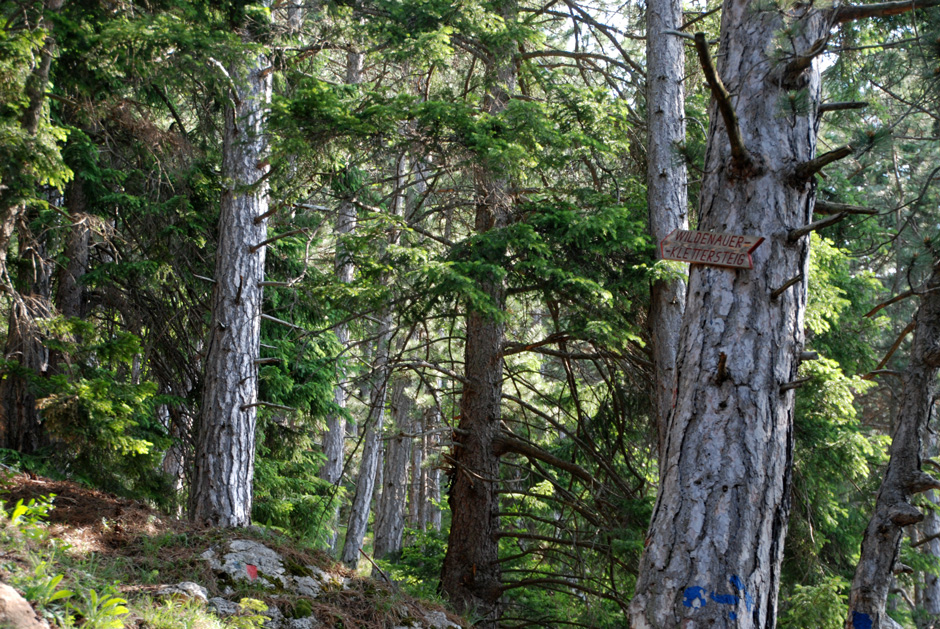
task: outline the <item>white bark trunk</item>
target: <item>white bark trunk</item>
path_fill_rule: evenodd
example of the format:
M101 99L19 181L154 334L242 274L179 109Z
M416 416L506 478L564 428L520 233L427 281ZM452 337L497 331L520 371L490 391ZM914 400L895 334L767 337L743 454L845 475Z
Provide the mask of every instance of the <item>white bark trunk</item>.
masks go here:
M223 173L226 185L222 198L209 347L205 365L204 389L195 455L190 516L196 522L212 526L237 527L249 525L251 516L257 393L257 361L259 352L265 248L252 249L266 238L266 220L255 221L268 210L268 185L264 178L269 169L266 163L265 115L271 96L272 78L267 57L258 52L242 66L230 69L238 93L232 94L232 106L227 107L223 147Z
M807 275L808 237L791 244L787 232L812 220L813 184L794 177L797 166L815 156L819 77L817 63L799 75L798 84L808 93L808 112L784 112L777 106L786 91L782 84L782 64L770 56L773 42L788 20L800 22L789 29L796 52L804 52L827 31L825 21L811 5L802 5L787 14L774 10L761 11L745 0L724 0L719 55L721 77L731 95L745 145L754 163L750 169L733 165L728 132L713 102L700 210L699 230L763 236L768 240L754 252L752 271L693 265L679 349L676 406L669 419L661 485L630 611L631 626L637 629L731 627L741 629L774 628L783 544L788 516L792 439L793 391L780 386L794 380L803 343L803 316L806 298L805 278L773 300L770 294L792 278Z

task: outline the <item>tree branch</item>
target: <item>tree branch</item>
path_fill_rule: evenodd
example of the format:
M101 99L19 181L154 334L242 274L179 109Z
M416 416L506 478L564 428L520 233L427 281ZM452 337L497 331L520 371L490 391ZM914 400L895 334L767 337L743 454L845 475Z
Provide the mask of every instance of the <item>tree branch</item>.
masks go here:
M940 5L940 0L902 0L902 1L878 3L865 5L858 5L840 6L834 10L834 23L839 24L856 20L874 17L883 17L902 14L920 8L928 8Z
M694 35L695 45L702 68L708 85L716 101L725 124L731 146L732 159L736 169L741 173L745 173L753 169L753 161L744 144L737 118L731 102L731 97L721 80L713 64L704 33L700 32Z
M838 213L796 229L794 229L788 232L788 239L790 243L795 242L814 231L817 231L835 224L848 216L846 213Z
M814 206L814 214L831 214L840 213L855 214L874 215L878 214L878 210L854 205L823 201L816 199Z
M878 312L886 307L910 297L916 295L915 291L912 289L895 296L888 300L879 304L863 316L866 318L870 318Z
M805 181L809 179L824 167L831 163L844 158L851 154L854 149L850 145L846 145L837 149L830 151L798 165L795 170L794 177L799 181Z
M863 376L862 379L868 380L872 379L874 373L882 369L887 363L900 346L905 338L913 331L916 325L916 320L912 320L904 329L890 348L885 356L872 372Z
M866 108L870 103L858 101L847 101L845 102L832 102L820 104L818 109L819 113L823 113L835 111L850 110Z
M494 452L498 457L508 452L519 454L531 459L536 459L559 469L564 470L577 477L590 487L598 485L598 481L586 470L578 465L555 456L534 445L515 438L504 432L497 435L492 442Z
M828 35L815 41L806 53L796 57L789 62L784 69L783 74L783 85L789 85L794 84L806 69L810 67L814 59L824 52L829 39Z

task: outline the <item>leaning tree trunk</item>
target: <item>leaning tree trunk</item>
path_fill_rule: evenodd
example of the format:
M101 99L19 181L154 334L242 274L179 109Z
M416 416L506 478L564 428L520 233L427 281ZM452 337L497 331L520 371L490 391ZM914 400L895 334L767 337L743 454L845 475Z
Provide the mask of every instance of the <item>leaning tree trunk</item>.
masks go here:
M327 430L323 436L322 445L325 457L325 461L320 473L320 477L330 483L337 486L341 483L344 464L346 423L344 412L346 405L346 389L348 382L344 369L340 368L337 382L334 388L334 400L338 411L330 414L327 418ZM350 202L345 200L340 203L335 229L337 240L334 265L336 280L347 285L354 280L355 266L343 240L354 232L357 222L356 207ZM351 51L347 53L346 84L361 84L364 62L364 54ZM333 328L340 346L344 350L348 347L350 335L347 323L341 323ZM339 501L335 499L332 522L337 522L339 514ZM334 528L330 545L335 549L338 537Z
M460 405L460 421L454 437L450 490L448 498L452 519L440 584L445 594L461 613L472 613L480 619L476 626L486 629L497 627L500 613L501 573L498 559L499 503L498 485L499 459L492 444L499 431L503 374L502 351L505 327L500 317L470 307L467 314L465 348L465 380ZM476 172L476 194L475 231L480 234L506 227L510 221L512 206L510 183L504 175L482 165ZM495 117L505 110L516 82L516 72L511 48L495 51L493 64L486 68L487 89L482 109ZM502 313L506 306L506 290L500 278L492 275L478 279L479 289L489 298L489 307ZM505 252L490 247L484 266L495 268L503 267ZM504 2L500 8L506 21L514 19L512 2Z
M196 522L213 526L232 527L248 526L251 519L257 397L257 361L259 357L265 246L258 246L266 239L268 196L265 126L265 113L271 98L272 77L267 56L256 52L244 66L230 69L233 80L232 106L226 107L223 146L223 176L226 187L222 194L209 346L205 362L204 389L198 428L190 503L190 517Z
M812 4L795 7L785 16L776 10L759 10L747 0L724 0L719 55L726 93L714 82L713 92L725 98L713 103L702 189L699 230L766 237L767 241L753 253L753 269L741 270L693 265L679 348L676 403L667 427L661 483L629 615L634 629L689 627L774 628L784 538L789 511L792 452L793 389L802 345L809 235L792 241L789 232L810 222L814 197L813 174L820 81L816 61L799 70L776 55L771 44L785 27L796 52L807 50L826 33L826 24ZM790 89L806 90L807 109L787 112L779 107ZM732 108L738 116L719 117L719 102L728 114ZM704 35L697 37L700 52L708 52Z
M664 32L679 30L683 20L682 3L678 0L648 0L647 5L647 107L648 114L647 199L651 234L656 245L674 230L688 228L687 171L681 149L685 142L684 90L684 41ZM662 461L668 417L675 398L676 374L676 357L686 297L686 281L676 278L657 281L652 285L649 321L654 369L654 396L660 461Z
M924 514L909 501L914 494L931 489L940 489L940 481L921 471L921 453L923 438L934 403L937 374L940 367L940 261L935 263L915 319L916 324L909 363L903 374L903 385L887 470L876 501L875 511L866 530L849 598L849 611L845 627L849 629L873 629L892 628L900 626L886 614L886 604L905 526L922 521Z
M375 558L395 557L401 552L404 527L404 513L408 490L408 471L412 448L412 424L410 420L412 401L407 396L407 379L399 378L394 387L390 402L391 411L394 422L394 433L386 439L384 470L382 485L382 495L376 510L373 554Z

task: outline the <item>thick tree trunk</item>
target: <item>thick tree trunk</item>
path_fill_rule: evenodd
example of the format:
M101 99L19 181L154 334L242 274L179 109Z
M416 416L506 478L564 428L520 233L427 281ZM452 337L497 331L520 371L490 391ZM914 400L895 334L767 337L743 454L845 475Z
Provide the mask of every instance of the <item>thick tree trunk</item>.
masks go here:
M467 314L465 348L465 381L460 404L460 421L454 437L450 490L447 500L453 514L441 579L442 590L459 612L475 614L480 619L476 626L486 629L497 628L500 614L501 574L498 560L499 504L499 459L492 446L499 430L503 373L502 352L505 326L499 317L470 308ZM476 170L476 194L475 231L482 234L491 230L505 228L510 222L512 206L509 181L505 176L484 166ZM517 80L512 46L504 46L493 53L493 62L486 69L486 92L482 109L489 115L498 115L505 110ZM489 299L491 308L504 312L506 296L505 287L497 276L479 279L479 286ZM507 22L514 22L516 7L512 0L498 4L497 10ZM498 267L505 264L505 251L492 251L486 263Z
M410 414L413 404L406 394L408 381L399 377L393 388L390 404L394 425L394 434L386 438L382 496L376 510L373 554L375 558L395 557L401 552L404 527L404 513L407 497L407 479L413 439L407 434L413 430Z
M749 160L733 157L728 131L713 102L701 202L699 230L761 236L767 239L753 254L754 269L739 270L693 265L679 349L676 406L669 418L660 489L630 611L631 626L636 629L731 627L743 629L774 627L783 545L788 515L792 449L793 390L786 384L796 379L806 297L805 278L773 298L772 293L793 278L807 276L808 236L791 243L787 232L810 222L813 200L812 176L799 178L797 166L814 157L819 86L817 63L785 82L784 62L771 57L772 43L786 25L783 12L757 10L751 1L724 1L719 54L721 77L730 93ZM826 31L826 24L811 5L801 5L786 16L796 53L808 50ZM805 89L810 103L806 111L786 112L779 108L788 87Z
M251 519L257 395L257 361L259 353L265 247L254 248L266 239L267 222L260 218L268 210L268 196L265 129L264 120L272 89L272 78L267 57L258 53L243 66L231 71L237 93L232 95L234 107L227 107L223 147L223 173L226 184L222 197L209 346L205 364L204 390L199 421L190 504L190 517L196 522L213 526L238 527L249 525Z
M681 27L683 14L679 0L648 0L647 5L647 108L648 112L647 197L651 236L657 246L671 231L688 228L687 171L681 149L685 142L684 79L684 40L664 32L675 31ZM675 399L676 373L676 357L686 297L686 283L684 279L656 281L652 286L649 320L654 369L654 401L658 431L660 461L663 457L667 421Z
M0 380L0 447L30 454L47 444L48 440L37 408L35 383L30 380L45 375L49 366L49 351L46 347L37 321L53 315L50 301L53 264L46 252L43 240L33 237L28 225L28 216L21 216L19 231L19 250L16 290L12 296L4 358L16 364L16 369L7 369Z
M348 567L355 569L358 565L360 553L367 528L370 509L374 491L377 471L380 462L381 444L381 436L385 413L385 406L389 373L389 344L391 337L391 314L386 312L381 318L373 366L373 383L371 389L369 417L366 421L362 455L355 491L351 505L345 540L340 559Z
M916 322L909 363L903 375L903 387L890 451L891 457L876 502L875 511L866 530L849 598L849 611L845 627L849 629L878 629L899 627L886 613L886 604L905 526L919 522L925 517L910 501L913 494L940 487L938 481L921 470L922 441L934 403L937 373L940 366L940 263L936 263L916 316Z

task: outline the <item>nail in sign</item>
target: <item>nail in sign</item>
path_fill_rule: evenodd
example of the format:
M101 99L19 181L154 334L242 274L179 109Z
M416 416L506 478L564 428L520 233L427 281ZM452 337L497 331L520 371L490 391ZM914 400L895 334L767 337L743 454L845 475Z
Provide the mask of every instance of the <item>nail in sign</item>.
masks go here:
M683 230L677 229L672 232L662 241L660 246L663 259L699 264L748 269L753 268L751 253L764 241L763 237Z

